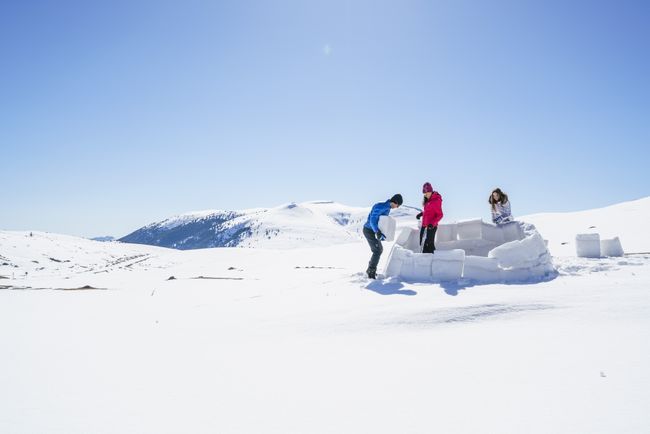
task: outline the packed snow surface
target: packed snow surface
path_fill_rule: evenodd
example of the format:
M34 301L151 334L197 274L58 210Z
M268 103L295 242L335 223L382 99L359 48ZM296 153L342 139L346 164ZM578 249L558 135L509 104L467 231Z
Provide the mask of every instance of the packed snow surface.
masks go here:
M106 243L53 234L0 231L0 432L9 434L38 433L407 433L642 433L650 430L650 253L614 258L576 258L574 245L567 255L553 254L557 278L533 284L411 283L397 279L367 280L362 273L371 254L364 240L331 246L287 249L246 249L220 248L182 251L134 244ZM604 239L620 235L623 246L649 251L646 212L643 224L611 222L611 234L603 232L608 221L596 222ZM571 215L533 222L552 248L582 232L565 229ZM469 265L489 275L494 262L482 257ZM387 261L388 243L379 267Z

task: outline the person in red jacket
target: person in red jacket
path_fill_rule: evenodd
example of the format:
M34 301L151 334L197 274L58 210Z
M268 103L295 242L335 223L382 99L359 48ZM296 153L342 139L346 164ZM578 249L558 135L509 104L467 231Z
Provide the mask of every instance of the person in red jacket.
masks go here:
M422 223L420 233L420 244L423 253L434 253L435 249L435 236L439 221L443 218L442 205L442 197L438 192L434 191L430 183L426 182L423 186L422 192L424 196L423 201L423 211L416 216L417 220L422 219Z

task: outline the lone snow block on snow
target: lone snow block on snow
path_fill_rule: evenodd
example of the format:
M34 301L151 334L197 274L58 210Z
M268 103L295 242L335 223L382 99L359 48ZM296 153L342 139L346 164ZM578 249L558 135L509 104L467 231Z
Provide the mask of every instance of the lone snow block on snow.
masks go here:
M596 233L590 234L580 234L576 235L576 254L578 257L591 258L598 258L601 256L601 252L600 235Z
M606 256L615 257L619 257L624 256L624 251L622 247L621 243L618 237L614 237L613 239L605 239L600 241L600 245L601 255Z

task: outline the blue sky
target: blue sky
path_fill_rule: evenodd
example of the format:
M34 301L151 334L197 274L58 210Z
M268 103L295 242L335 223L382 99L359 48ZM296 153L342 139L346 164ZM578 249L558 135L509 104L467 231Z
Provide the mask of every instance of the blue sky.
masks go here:
M28 1L0 3L0 183L1 187L0 229L50 231L85 236L124 235L145 224L185 211L275 206L294 201L329 199L356 206L368 206L401 191L407 204L419 205L421 184L429 180L442 195L448 220L489 215L486 196L497 185L510 194L514 215L593 208L650 195L650 26L650 2L642 1L273 1Z

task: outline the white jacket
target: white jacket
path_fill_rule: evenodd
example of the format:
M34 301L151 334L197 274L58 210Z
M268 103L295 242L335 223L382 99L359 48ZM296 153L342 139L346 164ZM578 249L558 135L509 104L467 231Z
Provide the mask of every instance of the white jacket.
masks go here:
M511 207L509 201L502 204L502 203L497 202L492 209L492 222L498 225L507 223L513 221L513 218L511 212Z

